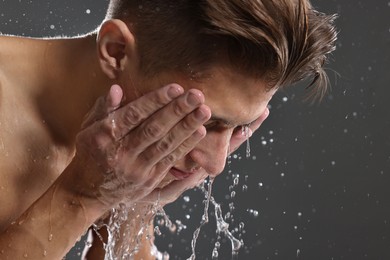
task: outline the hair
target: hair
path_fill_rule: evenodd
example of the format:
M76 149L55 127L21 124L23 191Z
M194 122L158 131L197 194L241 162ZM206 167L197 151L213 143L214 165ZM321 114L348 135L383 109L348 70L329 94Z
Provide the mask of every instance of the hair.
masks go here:
M117 18L127 22L135 35L137 46L141 59L141 70L147 75L152 76L164 71L175 71L191 72L204 69L213 64L220 62L226 63L233 69L251 77L265 80L270 88L276 87L281 88L305 79L311 79L309 96L315 98L322 98L326 92L328 85L328 78L324 69L329 55L335 48L337 33L334 25L335 15L326 15L313 9L309 0L126 0L111 0L106 19Z

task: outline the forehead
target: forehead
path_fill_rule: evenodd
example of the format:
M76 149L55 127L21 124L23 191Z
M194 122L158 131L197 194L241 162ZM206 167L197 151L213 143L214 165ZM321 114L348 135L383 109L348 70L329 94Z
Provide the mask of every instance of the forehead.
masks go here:
M186 88L191 87L200 89L204 93L206 102L205 102L211 109L213 116L227 121L234 125L248 124L258 118L264 111L276 90L277 89L268 89L266 82L237 73L230 69L219 67L215 67L208 70L206 74L198 80L191 80L194 82L189 82Z

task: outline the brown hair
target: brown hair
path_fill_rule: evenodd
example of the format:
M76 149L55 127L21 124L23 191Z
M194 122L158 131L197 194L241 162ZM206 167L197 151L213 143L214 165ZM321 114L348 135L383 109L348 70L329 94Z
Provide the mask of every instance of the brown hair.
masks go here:
M223 58L228 58L228 63L233 69L252 77L263 79L272 87L281 87L293 84L303 79L312 78L310 96L322 98L327 88L327 77L323 67L327 60L327 55L335 49L335 42L337 34L333 24L335 16L329 16L314 10L308 0L152 0L111 0L107 18L117 18L128 21L136 37L137 45L141 58L141 67L144 73L151 76L163 71L178 70L185 72L205 69L208 65L218 62Z

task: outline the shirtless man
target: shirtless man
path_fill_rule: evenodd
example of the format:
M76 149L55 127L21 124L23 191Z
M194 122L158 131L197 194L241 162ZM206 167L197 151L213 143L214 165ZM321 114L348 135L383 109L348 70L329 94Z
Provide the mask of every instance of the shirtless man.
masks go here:
M172 202L184 191L195 186L208 176L217 176L224 168L226 156L237 148L248 137L242 134L242 127L249 127L249 136L256 130L268 115L267 105L276 90L313 76L312 94L321 96L325 90L323 65L327 54L333 50L336 36L331 17L315 12L306 0L264 0L248 1L206 0L195 3L189 0L111 0L106 19L97 32L76 38L58 39L34 39L0 36L0 259L61 259L94 222L120 203L135 206L129 217L137 234L137 216L148 213L143 211L159 197L160 204ZM87 259L103 259L102 250L95 247L87 255ZM141 259L153 259L144 240L144 249L136 256Z

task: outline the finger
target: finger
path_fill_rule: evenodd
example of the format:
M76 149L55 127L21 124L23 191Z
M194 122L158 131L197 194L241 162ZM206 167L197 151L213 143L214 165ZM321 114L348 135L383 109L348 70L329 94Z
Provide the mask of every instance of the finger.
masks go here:
M270 109L266 108L263 114L257 119L252 123L251 123L249 127L248 132L242 131L241 129L237 129L233 134L230 141L229 154L233 152L238 149L240 145L253 135L253 134L261 125L267 118L269 115L269 110Z
M88 113L84 119L83 123L82 124L82 129L83 129L97 121L102 119L112 112L119 108L123 95L123 91L119 85L113 85L106 96L98 98L93 107Z
M263 114L256 120L252 123L251 123L249 127L253 134L256 130L257 130L268 117L270 112L268 108L266 108Z
M184 142L172 152L159 161L156 165L156 172L165 172L169 171L169 169L173 167L176 162L181 159L191 151L195 148L195 147L206 135L207 134L206 129L204 126L200 126L200 128L196 131Z
M171 153L181 145L185 141L192 135L209 119L211 115L211 110L205 105L203 105L187 116L182 120L175 126L160 140L156 142L150 146L143 152L139 156L145 161L149 162L150 165L153 165ZM201 128L200 131L204 131ZM203 136L203 132L201 135ZM194 145L197 143L193 143Z
M140 126L135 129L133 134L127 138L126 146L135 154L139 153L136 151L143 152L146 148L162 138L180 121L190 113L200 106L201 106L204 101L204 97L201 91L195 89L191 89L186 94L181 96L143 122ZM193 130L197 128L196 126Z
M139 98L120 108L110 115L110 117L106 119L106 124L111 125L115 122L115 129L113 129L115 139L118 140L122 139L126 134L140 124L140 123L160 109L182 94L184 91L182 87L176 84L171 84L152 92L150 92Z
M174 151L166 156L155 165L151 165L150 162L146 161L140 165L144 165L145 168L141 168L139 172L149 173L149 176L143 176L143 179L146 180L143 185L152 189L156 188L163 180L175 163L182 158L192 150L196 145L206 134L206 130L204 126L200 126L200 128L193 134Z
M166 186L162 188L158 188L152 191L149 195L142 199L142 201L149 202L154 202L159 201L159 206L165 206L165 205L173 202L181 195L186 191L193 188L197 186L207 178L208 174L202 171L201 172L195 173L191 175L187 178L182 180L176 180L172 182Z

